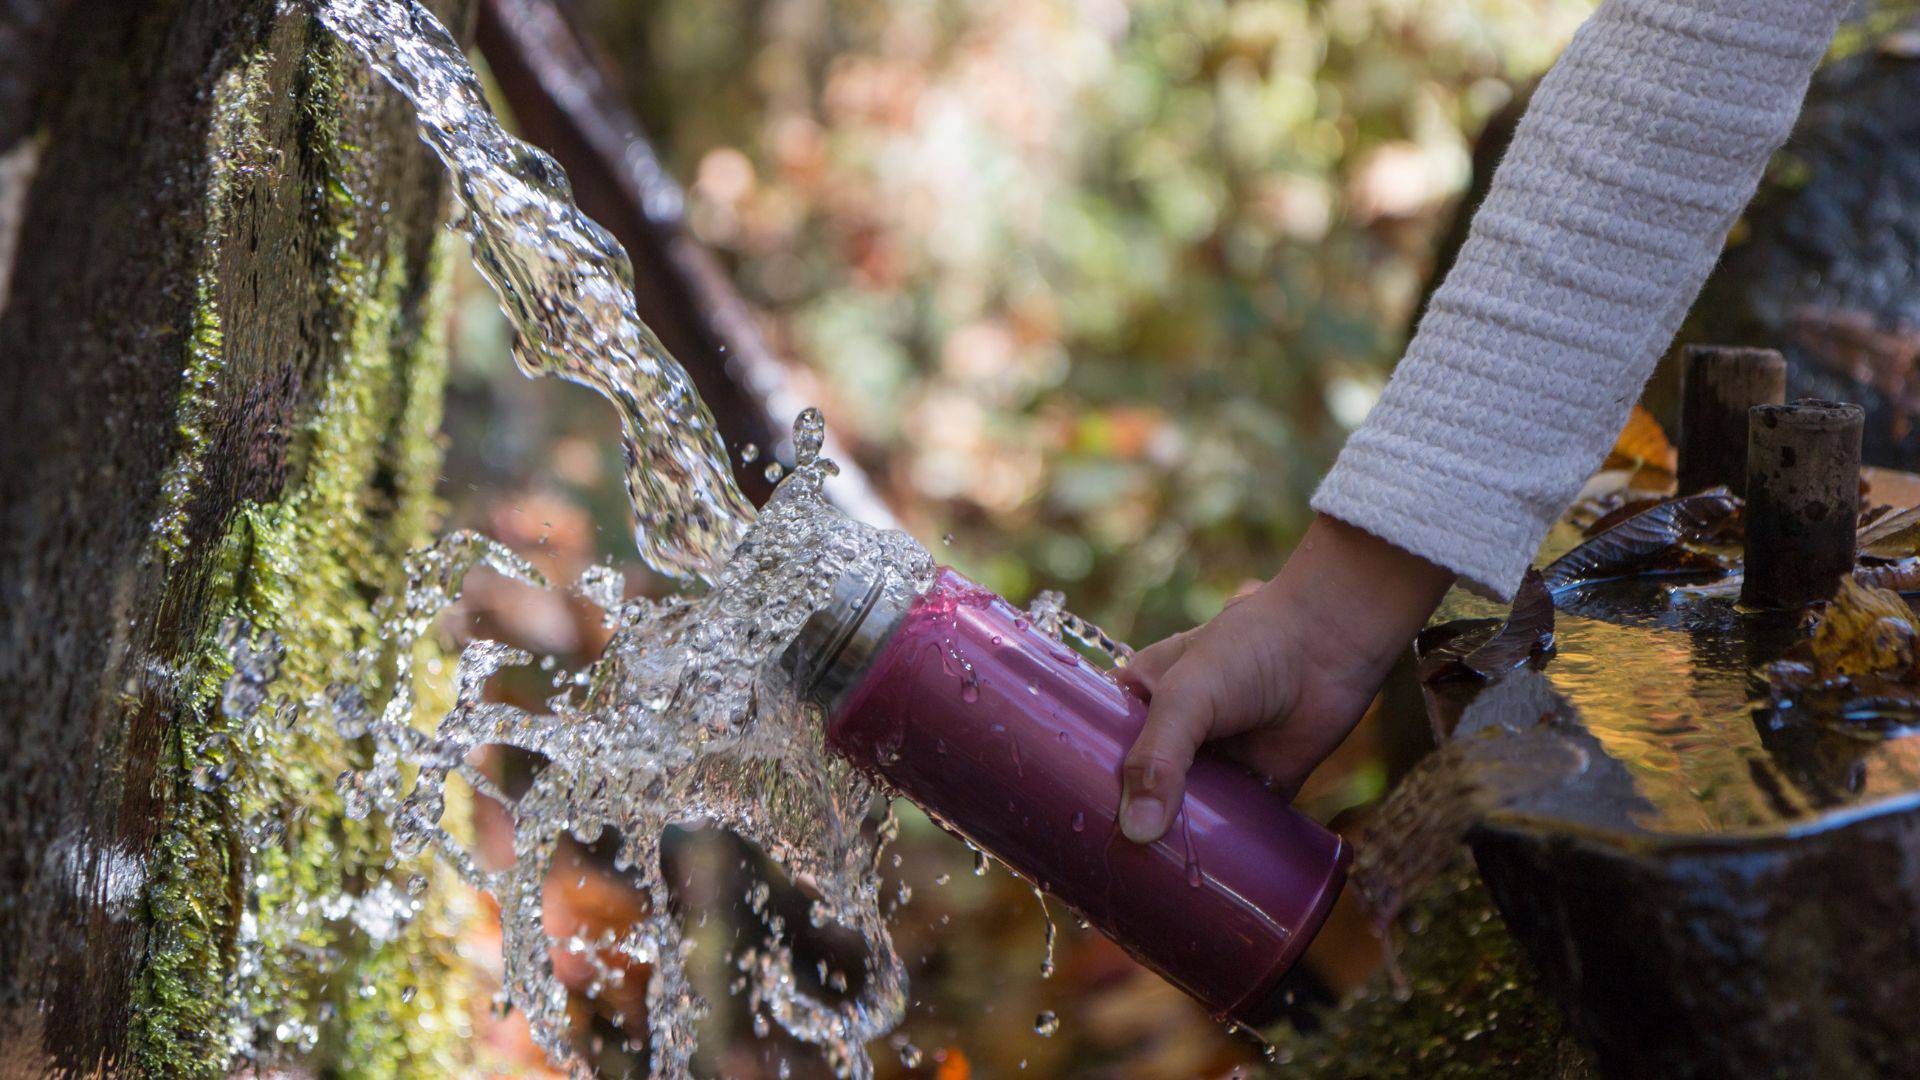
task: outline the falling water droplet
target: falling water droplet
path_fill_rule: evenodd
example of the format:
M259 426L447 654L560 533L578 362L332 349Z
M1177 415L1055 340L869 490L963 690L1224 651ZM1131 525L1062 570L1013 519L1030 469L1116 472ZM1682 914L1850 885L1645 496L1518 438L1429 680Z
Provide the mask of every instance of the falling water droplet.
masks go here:
M786 471L778 461L768 462L762 473L768 482L777 483L784 477Z
M1080 811L1075 811L1072 816L1071 821L1071 830L1077 833L1083 832L1086 826L1086 820L1084 812Z
M741 447L739 454L739 459L742 465L749 465L757 461L760 455L760 450L756 443L748 442Z
M1034 888L1034 893L1043 917L1045 929L1043 958L1040 969L1042 979L1052 978L1055 968L1054 956L1057 937L1057 926L1051 914L1045 895L1039 888Z
M1055 1034L1059 1027L1059 1020L1057 1014L1052 1010L1042 1010L1035 1019L1034 1030L1039 1036L1050 1038Z

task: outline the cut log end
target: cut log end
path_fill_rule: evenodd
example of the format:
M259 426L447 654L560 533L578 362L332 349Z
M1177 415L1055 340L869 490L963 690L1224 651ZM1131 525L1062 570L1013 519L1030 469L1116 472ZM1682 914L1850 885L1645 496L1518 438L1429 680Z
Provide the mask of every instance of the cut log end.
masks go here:
M1751 409L1748 441L1746 566L1741 603L1755 608L1790 608L1829 598L1855 561L1855 533L1859 510L1859 471L1864 412L1859 405L1803 400L1789 405L1761 405Z
M1781 404L1785 398L1786 361L1779 352L1769 349L1719 346L1688 346L1683 355L1683 397L1678 467L1678 494L1688 494L1723 485L1744 498L1747 480L1748 415L1753 406Z

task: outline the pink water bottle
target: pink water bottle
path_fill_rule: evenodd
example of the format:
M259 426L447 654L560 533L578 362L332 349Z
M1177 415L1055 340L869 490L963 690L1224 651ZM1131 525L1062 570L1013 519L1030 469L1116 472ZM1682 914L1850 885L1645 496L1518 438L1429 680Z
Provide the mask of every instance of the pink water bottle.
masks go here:
M1338 836L1293 810L1240 767L1203 752L1191 772L1182 808L1165 838L1145 847L1128 841L1117 827L1122 761L1147 716L1146 704L1067 646L1034 628L1022 612L956 573L942 569L930 591L917 596L893 578L841 577L829 605L810 619L782 660L799 689L825 710L827 745L893 786L944 825L1065 903L1144 964L1204 1003L1213 1014L1258 1027L1280 1016L1279 984L1319 928L1344 882L1351 851Z

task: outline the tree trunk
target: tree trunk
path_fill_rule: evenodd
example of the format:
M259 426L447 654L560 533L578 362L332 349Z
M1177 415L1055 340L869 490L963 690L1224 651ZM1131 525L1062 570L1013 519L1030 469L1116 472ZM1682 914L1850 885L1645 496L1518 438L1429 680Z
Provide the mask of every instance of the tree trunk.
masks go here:
M444 1074L466 1022L466 1004L443 972L451 930L436 888L398 931L364 915L419 867L388 870L379 826L345 818L332 781L358 754L309 703L360 664L384 673L372 604L403 581L402 554L431 534L444 361L437 304L445 182L414 134L411 113L322 30L304 5L258 0L130 0L69 6L44 35L46 84L4 99L38 101L29 117L5 116L0 140L22 130L39 143L0 322L0 726L0 1074L221 1075L236 1066L235 1040L324 1072ZM276 638L286 652L259 710L227 689L236 651L221 626L240 627L240 653ZM296 706L285 724L272 715L282 698Z

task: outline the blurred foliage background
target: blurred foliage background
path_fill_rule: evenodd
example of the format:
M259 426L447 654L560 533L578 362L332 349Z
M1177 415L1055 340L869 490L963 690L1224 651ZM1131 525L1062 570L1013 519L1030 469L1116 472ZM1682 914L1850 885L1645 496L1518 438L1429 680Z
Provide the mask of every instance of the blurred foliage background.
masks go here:
M1244 582L1272 574L1307 522L1311 489L1384 384L1468 175L1475 133L1554 57L1594 4L1580 0L575 0L574 10L610 53L669 168L690 188L692 227L724 257L798 381L908 524L939 556L1017 600L1051 587L1116 634L1142 644L1209 617ZM1222 1031L1193 1005L1062 913L1057 975L1041 980L1042 922L1032 893L1000 870L976 878L967 850L908 811L894 875L914 889L897 928L915 979L914 1007L898 1046L875 1048L884 1075L1218 1076L1259 1067L1258 1044ZM645 581L632 557L610 413L586 392L516 374L491 296L465 271L457 295L447 494L453 523L478 527L532 555L558 581L609 558ZM461 629L584 660L599 645L595 623L564 598L481 584L462 607ZM815 1065L778 1039L753 1039L716 970L708 1071L731 1076L808 1075ZM1330 925L1300 981L1309 1000L1350 988L1375 967L1379 949L1355 911ZM1378 746L1358 739L1317 780L1323 815L1379 793ZM620 918L623 900L585 875L548 898L560 917ZM607 1014L581 999L582 1029L610 1073L625 1068ZM538 1056L496 1024L482 1038L502 1072L538 1069ZM723 866L710 890L724 908L738 884ZM1043 1009L1061 1018L1053 1036L1034 1030Z
M1057 587L1118 634L1144 642L1208 617L1245 578L1268 576L1307 523L1306 497L1380 388L1422 287L1435 241L1468 177L1471 135L1553 56L1593 5L1572 0L581 0L675 173L692 186L695 231L734 260L736 278L768 314L779 351L814 375L827 416L925 537L954 536L950 559L1013 597Z

